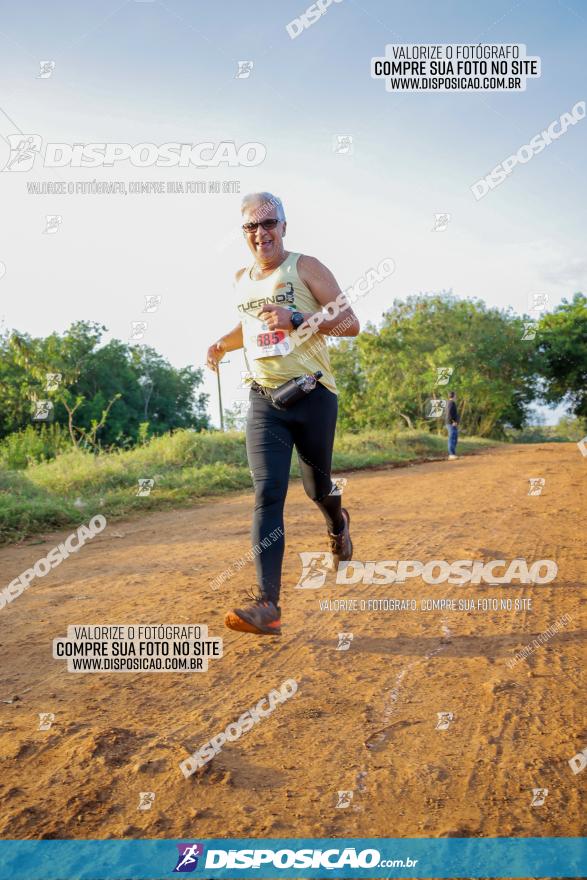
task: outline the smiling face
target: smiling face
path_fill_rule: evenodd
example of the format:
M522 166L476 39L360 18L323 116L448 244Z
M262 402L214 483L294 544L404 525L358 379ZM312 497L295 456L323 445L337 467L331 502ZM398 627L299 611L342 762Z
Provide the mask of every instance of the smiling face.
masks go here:
M260 225L260 221L271 220L277 220L277 207L266 202L261 201L247 205L242 215L242 224L259 223L255 232L244 232L247 243L257 263L262 267L278 265L285 259L285 252L283 240L286 230L286 221L280 221L271 229L265 229Z

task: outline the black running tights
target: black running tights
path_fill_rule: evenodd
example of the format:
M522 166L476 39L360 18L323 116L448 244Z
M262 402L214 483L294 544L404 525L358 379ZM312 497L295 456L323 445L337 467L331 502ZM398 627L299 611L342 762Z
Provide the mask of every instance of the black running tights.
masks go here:
M296 448L305 492L323 512L328 531L333 534L339 533L344 526L341 510L341 494L332 494L331 463L337 416L338 397L318 382L315 389L289 409L280 411L261 393L251 389L246 434L247 454L255 491L255 501L252 531L252 547L258 547L255 560L258 583L262 597L278 606L281 583L281 574L284 551L284 525L283 512L288 487L292 450Z

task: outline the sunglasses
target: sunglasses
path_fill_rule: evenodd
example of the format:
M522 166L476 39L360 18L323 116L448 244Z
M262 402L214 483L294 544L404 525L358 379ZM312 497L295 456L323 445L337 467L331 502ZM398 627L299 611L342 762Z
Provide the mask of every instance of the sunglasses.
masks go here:
M242 226L243 231L248 234L252 234L256 233L259 225L265 230L270 230L275 228L280 221L276 219L268 219L258 222L245 223Z

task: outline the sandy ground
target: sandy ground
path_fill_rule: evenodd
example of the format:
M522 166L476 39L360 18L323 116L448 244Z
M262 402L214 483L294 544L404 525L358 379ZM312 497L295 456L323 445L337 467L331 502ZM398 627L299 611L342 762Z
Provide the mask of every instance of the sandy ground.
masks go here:
M585 832L580 796L587 772L573 775L567 761L587 745L582 678L584 636L578 607L584 584L580 567L585 535L584 461L574 443L502 448L461 460L350 474L343 498L351 512L356 560L555 559L560 571L552 585L430 586L417 579L391 586L336 586L331 577L321 590L294 590L301 571L298 552L328 549L322 520L298 483L291 486L286 509L287 547L282 601L284 628L281 638L263 638L230 632L223 627L223 615L255 580L251 562L214 593L208 581L248 551L252 497L248 493L178 511L157 513L115 523L0 612L1 836L10 838L229 837L577 836ZM203 674L73 674L51 656L52 638L64 635L68 624L206 623L211 635L224 637L224 655ZM321 612L319 601L340 598L530 598L531 610L486 612ZM289 677L298 681L298 693L235 742L228 743L204 771L185 779L177 764ZM64 531L0 551L1 583L7 584L70 532ZM505 662L566 613L572 618L559 634L510 669ZM528 480L538 476L547 480L540 496L528 496ZM151 810L138 811L139 791L156 793ZM38 731L40 712L52 712L56 717L49 731ZM543 806L531 806L533 788L549 789ZM354 633L349 651L337 650L339 632ZM454 713L447 730L436 730L439 712ZM337 807L338 791L354 791L348 807Z

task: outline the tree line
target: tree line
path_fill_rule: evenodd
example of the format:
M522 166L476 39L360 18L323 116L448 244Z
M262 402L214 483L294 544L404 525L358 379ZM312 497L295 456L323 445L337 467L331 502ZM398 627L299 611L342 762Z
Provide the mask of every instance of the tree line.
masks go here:
M176 368L150 347L126 344L117 339L101 344L106 327L97 323L81 321L73 324L62 334L54 333L44 338L36 338L14 331L0 333L0 439L34 424L60 426L73 445L91 449L129 446L149 436L162 434L177 428L208 429L207 395L197 391L203 380L202 370L190 367Z
M384 313L379 327L369 322L358 337L331 341L329 349L339 391L339 428L344 431L397 427L425 428L435 432L443 422L443 409L433 405L445 400L448 389L457 391L462 428L468 433L488 437L503 436L507 428L522 428L528 423L534 403L565 404L576 417L587 419L587 298L579 292L535 321L472 299L458 299L450 293L434 295L416 295L397 301ZM36 426L53 426L45 431L47 446L63 448L65 443L92 450L131 446L152 436L183 428L209 430L208 395L201 392L202 370L191 367L176 368L150 347L113 340L103 345L104 325L79 320L62 333L36 338L16 331L0 333L0 440ZM242 427L242 419L227 411L228 427Z
M516 315L510 310L491 308L477 299L458 299L449 293L432 296L416 295L397 301L385 312L379 328L369 323L358 337L339 341L329 349L339 391L339 424L342 429L355 431L367 428L388 428L392 424L436 430L443 415L429 417L431 412L442 412L432 403L445 400L448 389L456 390L463 429L471 435L501 437L507 428L522 428L528 423L533 403L564 404L579 418L587 418L587 300L581 292L537 320Z

